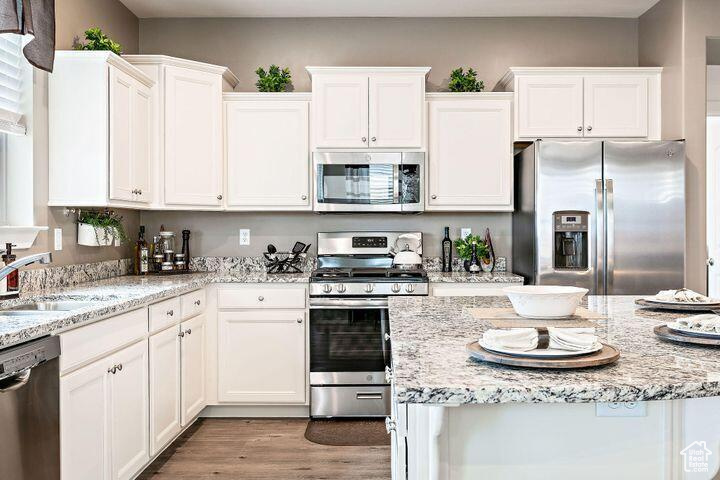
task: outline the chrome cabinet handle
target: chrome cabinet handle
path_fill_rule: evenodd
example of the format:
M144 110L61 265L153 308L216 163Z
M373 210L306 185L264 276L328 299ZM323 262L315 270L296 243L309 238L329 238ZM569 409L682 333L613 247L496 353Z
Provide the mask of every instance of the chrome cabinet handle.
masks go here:
M305 194L301 195L301 198L302 200L306 200L307 199L307 195L303 195Z
M376 137L372 136L374 137L371 137L371 141L374 142L376 142L377 138L376 140Z
M578 132L582 132L583 131L583 127L582 126L578 126L577 129Z
M138 192L138 190L136 189L134 189L130 192L133 194L137 194Z
M433 195L435 194L431 195L431 199L437 199L437 195Z
M707 261L707 265L710 266L714 266L715 262L713 258L708 258Z
M302 324L303 320L302 318L299 318L295 321L299 324Z
M362 137L361 139L363 143L366 143L367 139L366 137Z
M166 312L167 317L168 316L172 316L174 315L174 311L172 310L170 310Z
M181 331L182 332L179 332L178 336L182 338L183 337L185 336L185 332Z
M223 196L224 195L219 194L221 195L217 195L217 199L220 200L222 200Z
M138 189L138 194L141 195L142 195L142 190L140 189Z
M192 332L193 331L189 328L184 332L188 335L190 335Z
M114 366L110 368L108 368L107 372L113 374L115 374L117 370L117 368L118 367Z
M264 302L264 297L262 296L258 296L258 301L262 302L263 300Z
M0 381L0 393L12 392L21 388L28 383L31 375L31 368L27 368L9 378Z
M388 434L395 431L397 426L395 421L393 421L390 417L386 417L385 422L386 430Z
M587 130L588 132L592 131L593 127L591 126L587 126Z
M193 303L197 306L200 306L201 305L201 301L199 300L197 300Z
M117 366L117 370L120 371L122 371L123 367L123 365L122 364L118 364Z

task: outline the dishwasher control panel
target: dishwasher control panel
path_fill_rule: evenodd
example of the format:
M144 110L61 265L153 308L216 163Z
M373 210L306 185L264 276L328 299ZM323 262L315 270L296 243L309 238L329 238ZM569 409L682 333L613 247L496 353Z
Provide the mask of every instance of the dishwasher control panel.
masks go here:
M56 358L60 355L60 346L59 337L55 336L48 336L37 340L33 340L26 343L0 350L0 380L14 375L24 370L32 368L38 365Z
M36 366L47 359L46 353L44 348L39 348L29 352L20 354L20 355L9 358L0 363L0 375L12 374L19 371Z

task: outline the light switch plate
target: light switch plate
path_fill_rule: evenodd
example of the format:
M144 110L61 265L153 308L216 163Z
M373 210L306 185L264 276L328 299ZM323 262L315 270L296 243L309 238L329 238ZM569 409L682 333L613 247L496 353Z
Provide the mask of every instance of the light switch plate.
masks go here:
M647 404L644 402L611 402L607 403L596 403L596 417L643 417L647 416Z
M250 244L250 230L248 229L239 229L239 245L242 246L249 246Z
M465 239L468 236L472 234L472 228L461 228L461 233L460 235L461 239Z
M54 231L54 250L57 251L61 251L62 249L62 228L55 228Z

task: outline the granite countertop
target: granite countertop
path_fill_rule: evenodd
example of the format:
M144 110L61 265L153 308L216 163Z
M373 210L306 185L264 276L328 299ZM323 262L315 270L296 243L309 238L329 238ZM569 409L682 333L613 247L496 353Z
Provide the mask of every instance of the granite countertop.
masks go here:
M484 363L471 359L465 350L465 345L478 339L488 324L472 317L468 309L479 307L511 307L505 297L394 297L390 299L390 325L392 341L394 382L396 399L401 403L436 404L473 404L519 402L547 403L622 402L720 396L720 357L717 350L705 347L685 346L662 341L653 334L653 327L684 315L636 309L633 297L624 296L608 297L592 296L584 301L588 309L608 315L607 319L594 321L599 324L598 334L603 341L618 348L622 356L614 365L573 371L524 369Z
M474 274L464 271L455 271L447 273L436 271L427 271L429 281L433 283L514 283L523 284L524 280L522 276L507 272L478 273Z

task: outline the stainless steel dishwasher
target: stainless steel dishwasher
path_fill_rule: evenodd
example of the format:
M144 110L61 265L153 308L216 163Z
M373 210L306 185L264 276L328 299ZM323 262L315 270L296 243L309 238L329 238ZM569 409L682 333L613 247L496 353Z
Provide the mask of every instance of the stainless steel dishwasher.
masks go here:
M59 362L60 348L59 337L51 336L5 349L0 351L0 479L25 480L60 480L59 385Z

